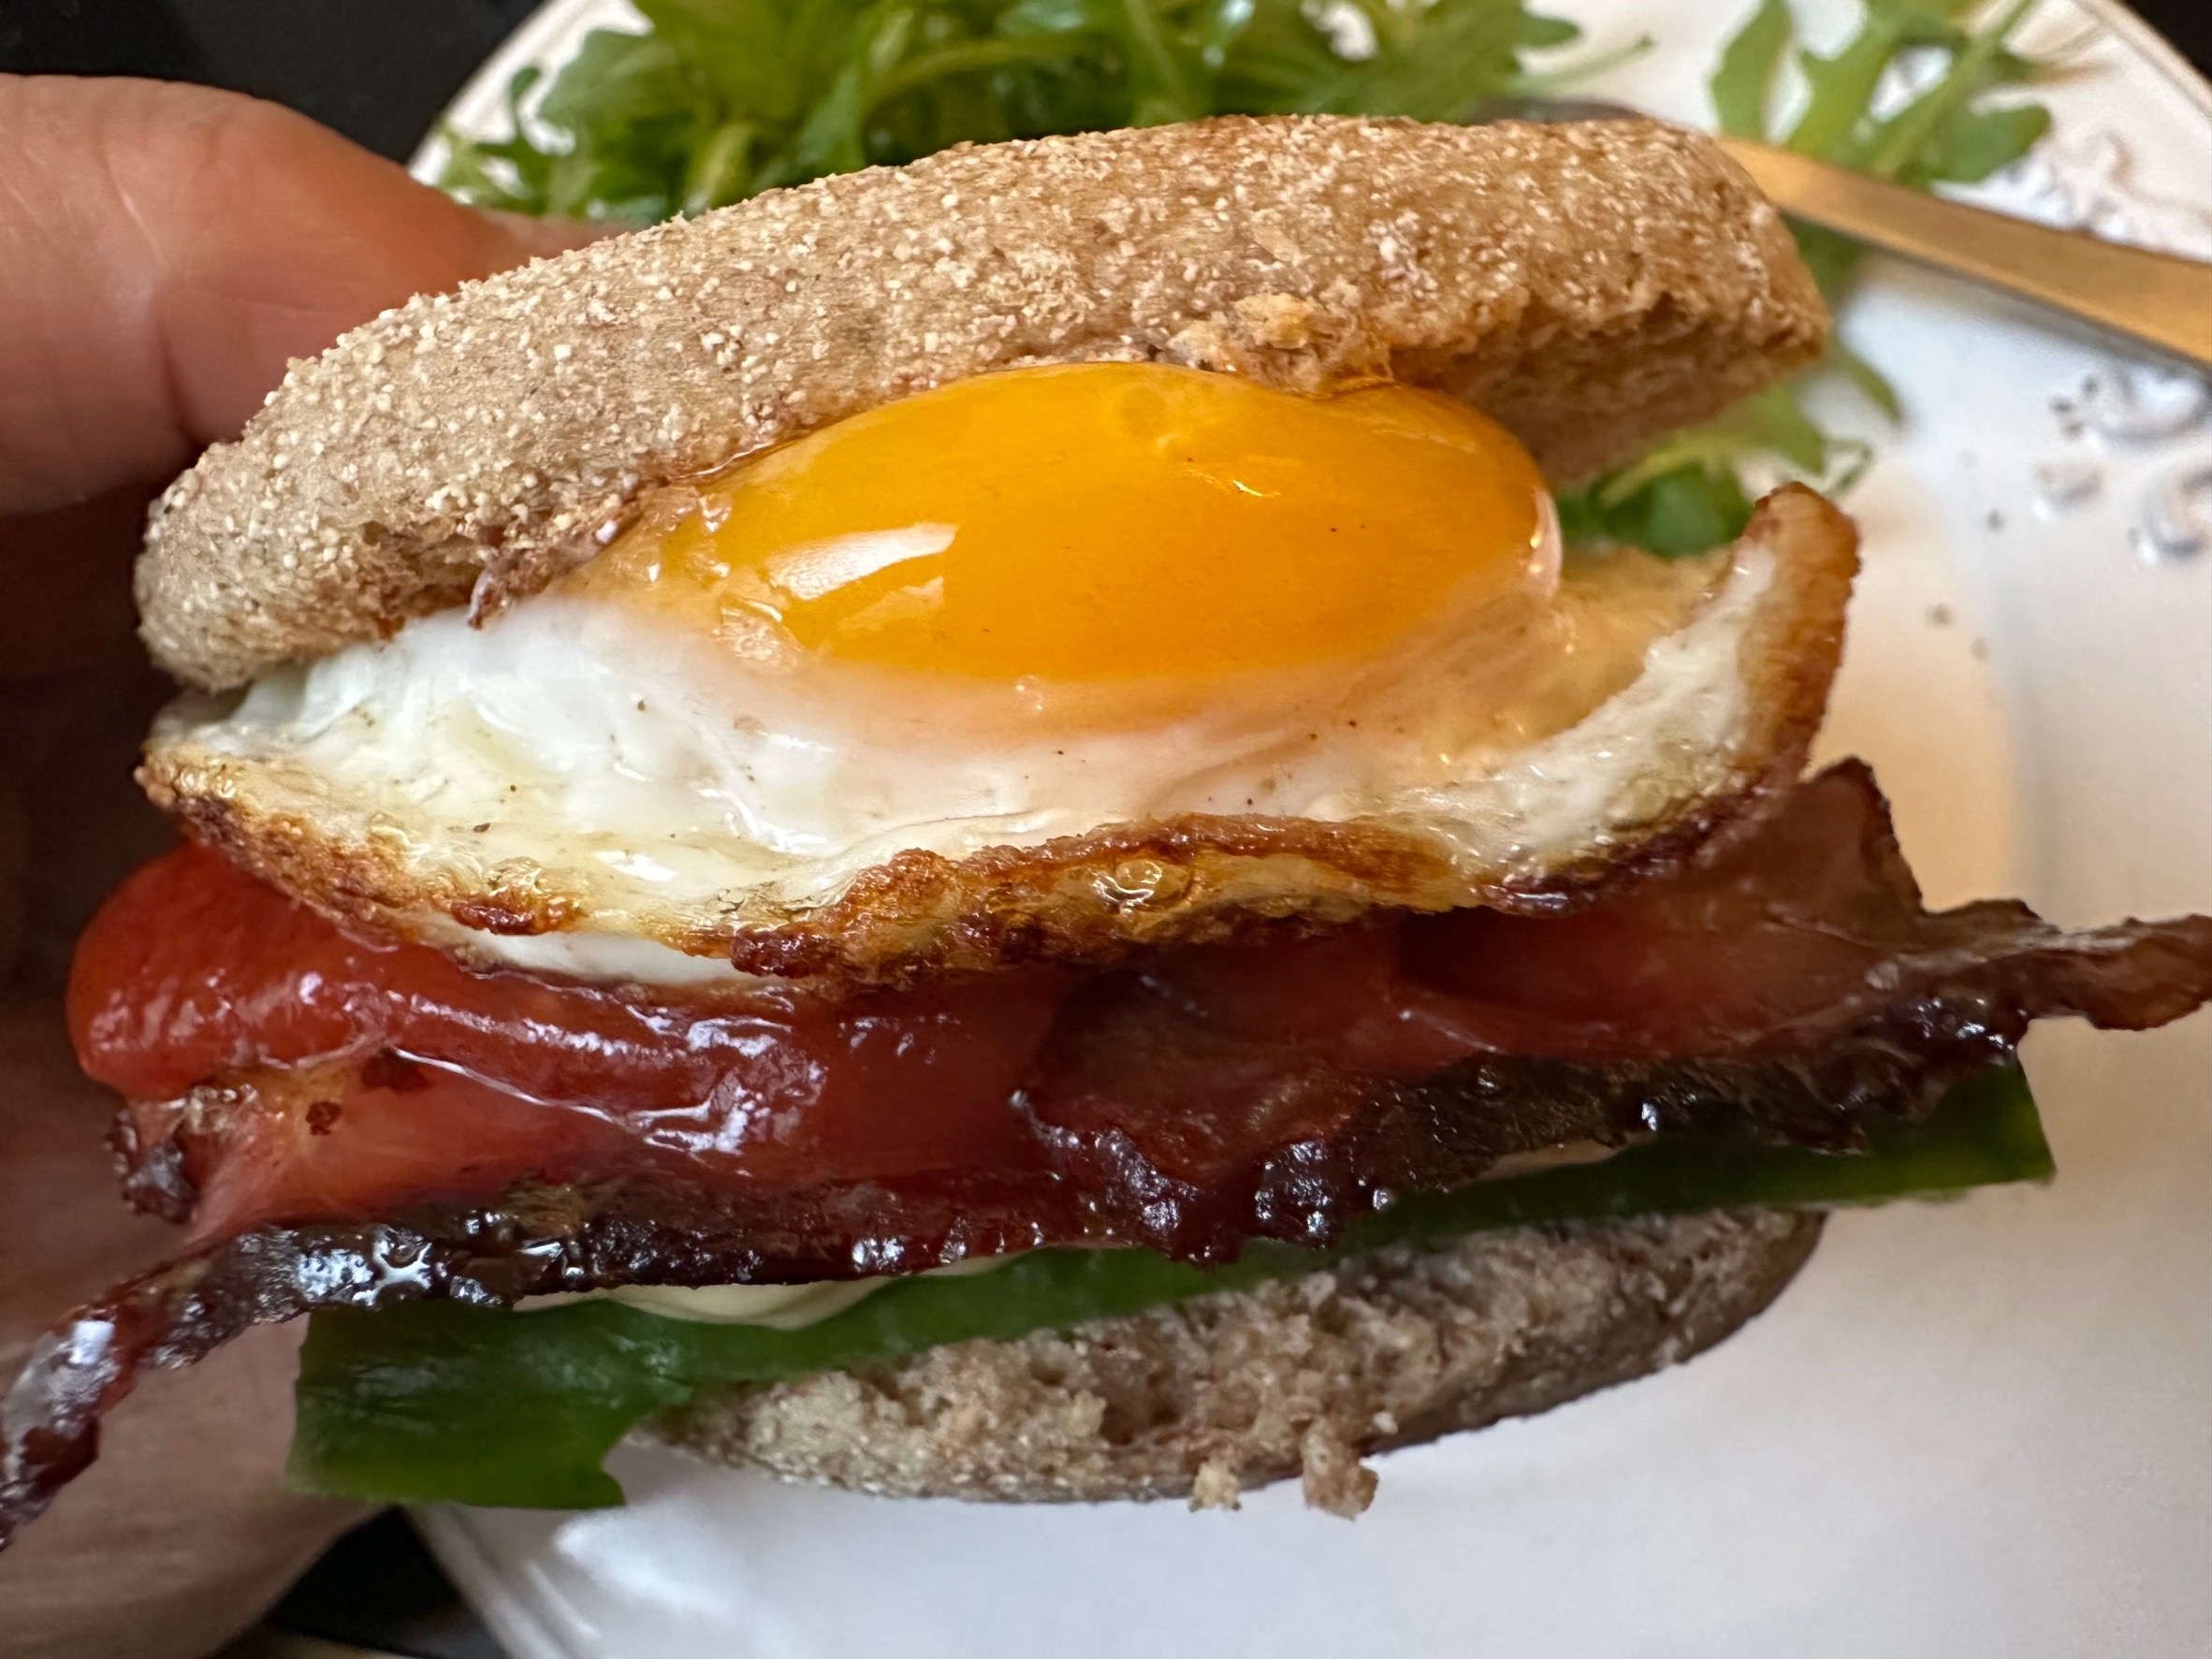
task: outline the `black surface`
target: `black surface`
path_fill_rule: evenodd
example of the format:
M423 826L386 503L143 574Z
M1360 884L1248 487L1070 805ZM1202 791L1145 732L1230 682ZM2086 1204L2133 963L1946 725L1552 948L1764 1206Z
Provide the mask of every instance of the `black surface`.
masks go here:
M2212 0L2133 0L2133 9L2176 45L2206 77L2212 77Z
M269 1617L271 1624L330 1640L397 1652L421 1659L502 1659L501 1650L463 1604L410 1525L397 1511L389 1512L346 1535L310 1569Z
M385 154L401 158L410 152L455 91L504 35L534 7L535 0L0 0L0 68L28 71L141 74L203 81L256 94L293 105ZM2136 0L2136 10L2173 39L2206 74L2212 74L2212 0ZM1593 0L1555 0L1559 10L1588 18L1602 14Z
M0 0L0 70L141 75L198 81L252 93L291 105L387 156L404 158L468 76L508 32L535 7L536 0ZM405 1521L389 1514L348 1535L300 1581L271 1621L300 1633L433 1659L499 1659L496 1646L462 1606ZM2212 0L2136 0L2136 9L2212 75ZM1590 0L1559 0L1558 9L1588 19L1600 11Z

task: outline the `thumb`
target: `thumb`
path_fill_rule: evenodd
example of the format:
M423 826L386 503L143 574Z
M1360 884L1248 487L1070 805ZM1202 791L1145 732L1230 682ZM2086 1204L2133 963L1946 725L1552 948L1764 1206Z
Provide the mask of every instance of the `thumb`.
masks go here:
M273 105L205 89L134 80L0 76L0 517L50 511L115 489L162 482L209 442L232 435L282 376L288 358L316 354L345 329L418 292L443 290L548 250L543 231L531 237L458 204L313 123Z

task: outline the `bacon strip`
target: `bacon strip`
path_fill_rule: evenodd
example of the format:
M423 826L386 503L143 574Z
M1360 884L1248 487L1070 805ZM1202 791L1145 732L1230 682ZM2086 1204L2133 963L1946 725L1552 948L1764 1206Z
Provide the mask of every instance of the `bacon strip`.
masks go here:
M1851 1150L1877 1120L1920 1114L1950 1083L2004 1060L2032 1018L2065 1012L2132 1029L2164 1023L2212 998L2212 918L2062 933L2010 902L1925 912L1868 774L1849 764L1803 786L1758 833L1647 886L1564 918L1481 914L1382 923L1331 939L1172 953L1111 975L1010 976L918 1002L645 1006L588 988L526 985L542 1050L490 1040L470 997L513 997L515 982L461 975L380 1003L373 970L403 955L304 931L284 948L319 950L325 1007L271 1000L255 1029L227 1024L229 1006L196 1006L136 1052L148 1072L188 1084L212 1055L248 1062L227 1081L133 1118L140 1177L177 1204L200 1200L195 1252L73 1316L42 1342L0 1409L0 1542L94 1457L99 1419L148 1368L187 1364L253 1323L434 1295L499 1305L524 1295L631 1283L774 1282L909 1272L975 1255L1058 1243L1137 1243L1201 1262L1228 1259L1251 1237L1328 1244L1388 1193L1463 1186L1516 1151L1673 1135ZM763 1081L739 1056L824 1055L868 1033L896 1033L886 1054L910 1057L920 1031L935 1032L958 1124L942 1159L909 1123L904 1157L794 1179L793 1143L838 1158L885 1157L857 1123L806 1140L828 1086L779 1096L782 1138L749 1149L699 1099L699 1055L720 1054L716 1080ZM80 1031L131 1012L92 997ZM548 1063L572 1093L527 1095ZM606 1023L626 1021L630 1042L612 1062ZM225 1172L249 1164L261 1178L226 1187ZM954 1039L989 1026L992 1041L965 1049ZM383 1156L376 1181L342 1178Z

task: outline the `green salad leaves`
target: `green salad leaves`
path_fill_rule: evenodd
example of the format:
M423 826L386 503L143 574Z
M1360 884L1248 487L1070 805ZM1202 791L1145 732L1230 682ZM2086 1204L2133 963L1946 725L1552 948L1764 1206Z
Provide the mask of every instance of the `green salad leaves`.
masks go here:
M1799 47L1789 0L1762 0L1725 48L1707 85L1720 131L1728 136L1768 142L1920 186L1979 182L2024 155L2049 127L2048 110L2016 95L2039 68L2006 46L2034 0L2008 0L1979 28L1968 26L1975 0L1868 0L1860 30L1827 56ZM1743 480L1747 468L1777 469L1841 493L1870 458L1864 443L1829 437L1808 415L1802 400L1808 375L1750 399L1704 427L1679 434L1631 465L1561 501L1563 525L1572 541L1611 540L1666 556L1700 552L1735 537L1748 517L1754 494ZM1846 239L1809 226L1797 231L1800 249L1832 306L1842 301L1864 251ZM1835 340L1815 374L1841 374L1892 420L1901 414L1896 395L1878 371ZM1794 54L1803 87L1792 119L1779 120L1784 66Z
M1446 121L1466 118L1484 98L1535 90L1521 66L1522 52L1576 39L1573 25L1530 12L1521 0L1340 1L1326 12L1293 0L639 0L650 35L594 31L539 99L537 72L525 70L508 89L516 136L504 141L453 140L444 186L479 205L640 224L726 204L764 189L875 164L905 162L953 144L1189 120L1216 113L1383 112Z
M1232 1266L1202 1271L1140 1249L1035 1251L986 1274L905 1279L821 1323L793 1331L677 1321L601 1301L520 1314L428 1302L373 1313L316 1314L302 1355L290 1477L301 1489L375 1500L569 1507L618 1503L621 1492L600 1464L629 1429L705 1387L849 1367L955 1341L1062 1328L1320 1267L1350 1252L1535 1222L1695 1211L1740 1204L1843 1204L1955 1193L1984 1184L2047 1179L2054 1166L2023 1076L2016 1068L1992 1071L1954 1090L1926 1121L1889 1131L1870 1154L1837 1155L1778 1147L1653 1142L1610 1158L1407 1200L1363 1224L1333 1253L1257 1242Z

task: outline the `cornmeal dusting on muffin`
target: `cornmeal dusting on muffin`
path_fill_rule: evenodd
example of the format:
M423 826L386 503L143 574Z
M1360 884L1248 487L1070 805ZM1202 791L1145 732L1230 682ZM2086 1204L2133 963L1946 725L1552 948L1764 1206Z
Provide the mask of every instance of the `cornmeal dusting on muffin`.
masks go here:
M1310 392L1378 372L1465 394L1518 433L1555 482L1570 482L1725 404L1816 353L1826 313L1776 211L1707 138L1651 122L1460 127L1334 117L1220 120L950 151L907 167L834 177L559 256L393 310L293 371L237 444L216 446L154 508L138 593L155 660L183 679L212 689L389 632L406 618L468 602L494 608L589 556L636 495L903 395L980 372L1041 363L1163 358Z

